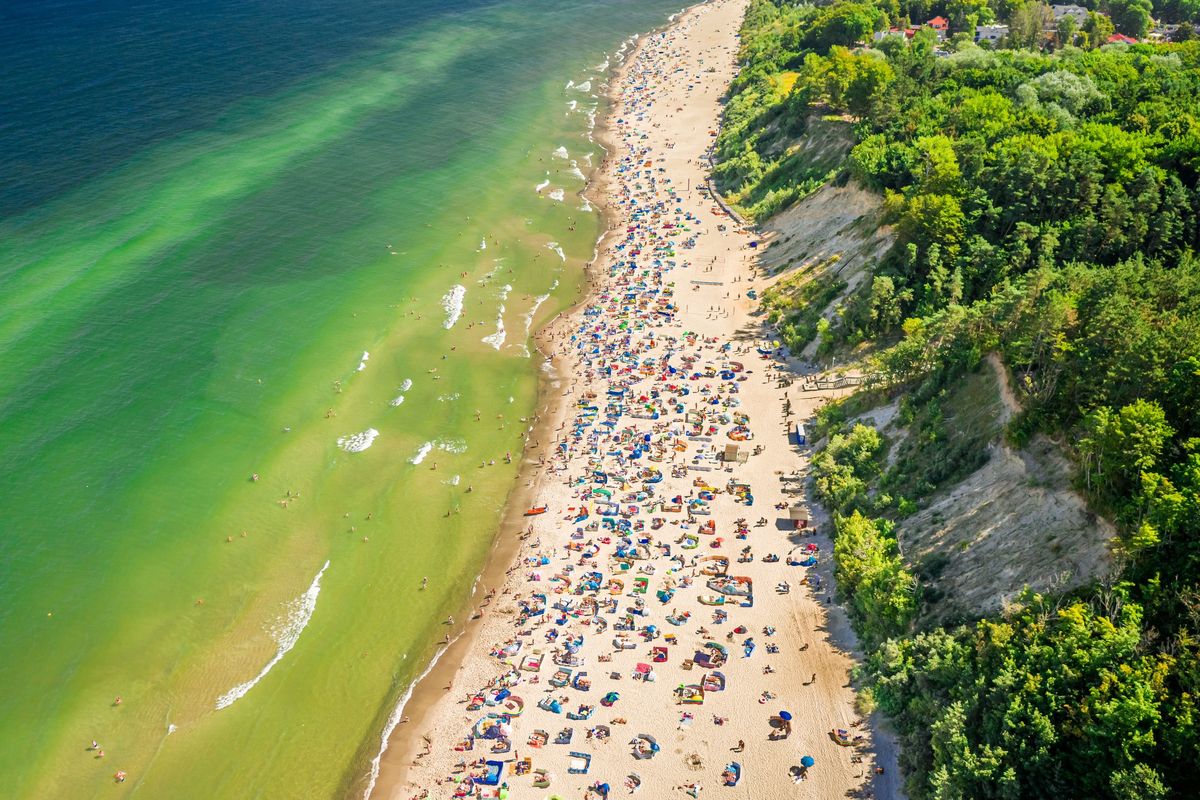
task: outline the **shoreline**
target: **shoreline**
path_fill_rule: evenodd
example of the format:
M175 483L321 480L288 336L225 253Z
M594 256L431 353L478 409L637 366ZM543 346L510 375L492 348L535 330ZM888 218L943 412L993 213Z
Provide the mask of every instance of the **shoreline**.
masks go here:
M612 139L611 113L617 101L616 87L624 71L649 36L673 26L690 11L711 1L703 0L671 15L664 25L626 40L609 58L614 60L604 83L605 112L591 131L592 140L605 152L588 183L580 193L597 211L601 220L601 232L595 244L592 258L583 265L585 275L580 291L570 305L533 331L534 353L543 360L539 370L535 416L540 418L529 431L526 441L550 442L557 418L564 416L568 406L566 391L558 391L560 380L550 346L557 328L567 325L590 302L600 287L597 266L601 262L604 242L613 236L618 219L606 191L611 180L607 171L617 145ZM365 786L357 780L347 797L365 800L380 796L380 784L397 787L405 783L420 736L416 733L445 692L437 687L451 682L483 632L482 619L471 614L460 632L448 644L438 646L430 660L406 690L388 718L381 739L381 748L372 760ZM522 511L530 506L546 476L539 461L531 459L529 443L522 448L520 468L505 502L496 533L470 595L459 610L469 613L474 610L480 587L502 586L521 548L520 534L526 524Z
M724 30L725 51L732 50L737 41L736 32L740 25L746 0L708 0L689 7L673 16L667 24L635 38L631 47L614 69L606 84L606 113L594 131L595 140L606 152L584 194L600 211L604 224L603 232L597 241L594 258L586 266L587 276L578 298L571 306L539 328L534 337L538 353L553 367L549 370L541 369L539 377L537 413L540 417L526 440L536 442L523 450L521 468L507 500L498 530L486 560L484 569L471 594L470 602L474 604L489 587L494 591L504 586L504 593L496 596L497 605L505 602L507 594L529 588L514 574L523 568L519 557L525 548L525 537L520 535L527 525L531 535L535 526L523 513L525 508L536 504L547 505L546 496L569 502L561 486L560 473L566 472L570 459L564 460L562 470L555 470L550 460L540 464L537 457L549 453L549 446L555 433L564 430L570 422L571 399L579 401L585 388L574 391L575 380L568 387L564 386L569 370L569 352L562 347L563 342L580 323L585 309L603 298L606 292L614 288L612 276L606 274L606 267L611 267L626 256L617 256L611 246L614 239L619 239L621 224L629 224L629 220L623 218L619 207L626 202L622 197L629 197L627 184L618 180L617 174L622 154L619 123L624 103L637 100L638 96L622 97L621 88L629 71L639 63L644 51L657 38L661 40L670 34L681 32L686 38L688 26L698 17L715 8L728 15L730 9L739 10L732 31ZM445 754L434 750L434 741L440 749L447 745L447 736L461 738L461 729L458 734L452 733L455 727L462 729L465 718L446 696L453 688L455 696L480 684L497 663L480 649L484 635L489 634L499 640L505 635L511 636L511 620L502 619L504 615L516 612L498 607L497 612L474 616L464 627L464 631L446 647L438 651L435 661L410 688L411 694L403 709L406 722L396 725L384 749L379 756L379 772L372 791L366 797L393 798L398 800L412 796L412 792L424 789L425 793L416 796L449 796L448 788L433 790L433 781L420 776L414 781L414 775L425 775L432 770L436 774L446 775L449 770L447 759L461 759L460 765L470 758L487 758L486 752L458 753ZM805 588L795 602L788 602L787 614L790 628L788 644L797 646L798 653L809 650L809 637L803 637L803 646L799 646L804 629L817 636L820 643L809 656L818 656L818 669L807 682L794 676L791 683L809 685L816 682L819 674L822 687L816 700L822 707L823 715L834 722L833 729L843 725L855 734L854 751L860 754L833 771L829 780L821 774L822 784L817 792L807 790L819 788L810 783L804 784L792 773L786 776L786 785L803 787L802 795L822 798L843 797L852 792L858 796L869 797L876 790L887 791L886 784L892 782L873 780L866 770L873 755L870 721L859 719L853 708L854 693L849 684L849 673L852 663L849 652L856 648L856 640L842 609L834 605L828 605L830 598L828 594L821 600L812 589ZM715 307L711 305L705 319L721 322L715 325L706 325L700 321L699 312L690 312L690 301L685 310L679 310L677 306L692 299L682 293L684 287L698 293L702 288L705 296L717 295L724 287L724 281L682 281L682 275L671 275L671 286L679 283L679 293L674 295L676 306L676 324L683 323L692 331L706 327L715 328L714 332L735 339L744 331L733 326L733 317L741 317L744 324L762 328L761 323L749 317L754 308L749 300L741 300L742 294L738 294L739 302L715 316L710 312ZM731 278L733 282L746 280L738 289L762 288L766 280L755 273L756 252L748 243L741 240L749 235L740 220L735 215L729 215L725 221L733 221L733 231L718 238L723 242L713 258L713 266L706 268L705 273L717 270L717 259L721 257L720 276ZM693 203L716 205L718 199L706 193L708 171L706 158L712 141L703 133L716 127L720 121L720 108L718 104L712 111L713 118L700 120L698 126L680 128L679 132L701 138L690 144L702 144L694 159L688 159L686 169L688 176L686 195ZM772 390L775 378L790 374L787 365L773 360L763 364L765 380L756 378L756 383L763 383L765 389ZM756 398L754 416L760 430L764 417L769 426L777 422L787 424L788 419L776 404L774 413L759 413L758 409L764 398ZM704 77L705 91L711 95L719 82L719 97L723 95L735 70L735 59L731 57L729 77ZM764 466L784 466L796 470L798 459L802 470L807 457L803 454L797 455L789 449L783 461L763 462ZM767 760L768 769L777 769L782 773L793 757L776 754ZM556 540L561 539L561 530L570 530L570 525L550 523L559 530L559 536L544 529L538 532L538 539L532 544L535 548L540 545L543 537L547 535ZM510 790L514 797L535 796L524 789L525 779L516 779ZM512 744L517 758L530 752L521 735L516 735ZM812 413L820 400L821 395L813 394L800 400ZM826 535L812 540L819 541L822 554L831 552L832 544ZM557 771L552 793L571 791L560 786L564 771ZM776 670L768 668L763 674L779 672L782 679L795 671L794 665ZM682 113L693 95L685 94L678 98L671 97L672 105L677 98L682 104L675 111ZM744 690L728 693L729 697L737 697L743 702L755 695ZM756 758L742 757L755 768L765 766L761 754ZM827 563L818 571L824 581L832 582ZM806 700L795 706L789 701L788 708L809 708L814 700ZM680 272L687 272L692 266L687 255L680 255L684 267ZM553 515L532 518L538 526L553 519ZM539 723L549 728L560 720L548 720L539 716ZM767 683L751 678L750 689L760 688ZM649 716L661 723L672 714L668 710L666 714ZM774 623L775 617L765 617L763 611L755 611L754 616L759 619L769 619ZM719 221L726 210L714 209L712 213ZM881 751L882 761L890 768L895 766ZM665 796L667 792L664 784L653 796ZM523 727L532 724L527 715L520 720ZM771 479L757 476L756 485L766 483ZM419 745L422 740L426 743L425 753L418 753ZM743 343L738 352L750 352L749 347ZM666 146L674 150L676 141L669 141ZM788 541L799 542L798 536L788 536ZM465 678L466 686L457 685L460 677ZM555 748L553 752L565 754L565 748ZM782 782L781 776L775 775L769 780ZM541 763L542 751L533 751ZM684 195L671 195L676 203ZM692 174L697 168L702 172L693 179ZM758 714L757 705L751 705L752 713ZM672 156L654 163L668 163ZM530 696L536 690L528 689L523 693ZM426 754L432 757L426 762L420 761ZM686 783L686 777L670 778ZM628 150L629 142L627 133L624 143ZM765 470L756 470L758 475L765 475ZM458 717L458 722L451 722L449 717ZM695 79L699 83L702 78L698 72ZM887 778L891 779L895 774L894 768ZM486 685L491 686L495 680L494 676ZM437 778L436 782L440 787L444 781ZM462 705L469 701L461 700L455 705ZM754 355L741 356L749 361ZM719 225L717 230L725 230L725 225ZM860 726L862 735L853 729ZM510 760L513 756L496 756ZM763 698L772 693L764 690ZM770 701L759 698L759 704ZM579 382L583 383L582 377L575 375ZM528 635L530 631L522 631L520 635ZM822 752L814 744L814 752ZM804 419L808 414L801 413L800 418ZM713 483L717 482L717 476L713 475ZM580 778L580 786L587 780ZM829 765L823 765L823 769L829 770ZM666 119L674 116L667 112ZM598 660L606 661L602 654ZM536 676L530 683L537 683ZM778 371L772 376L771 369ZM544 755L550 757L549 749ZM537 792L538 797L546 792ZM553 427L561 422L560 428ZM511 666L514 662L504 661Z

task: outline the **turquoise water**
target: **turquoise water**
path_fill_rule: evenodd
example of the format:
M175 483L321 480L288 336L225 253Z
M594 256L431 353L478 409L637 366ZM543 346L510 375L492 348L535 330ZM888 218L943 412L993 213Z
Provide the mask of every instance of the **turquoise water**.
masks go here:
M152 10L100 3L16 4L0 37L11 67L0 80L0 176L0 489L0 780L15 797L86 797L135 792L148 797L326 797L360 793L386 719L477 574L516 471L503 454L518 451L534 399L539 360L528 357L528 332L575 299L601 223L579 194L600 153L587 134L607 56L628 36L661 24L678 4L629 0L477 3L170 2ZM465 288L461 318L446 328L455 284Z

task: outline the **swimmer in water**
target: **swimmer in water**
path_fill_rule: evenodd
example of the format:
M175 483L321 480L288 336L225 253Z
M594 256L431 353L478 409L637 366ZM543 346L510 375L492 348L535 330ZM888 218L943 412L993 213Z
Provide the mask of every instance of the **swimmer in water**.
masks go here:
M427 587L429 582L429 578L427 576L423 578L421 584L421 590L425 590Z

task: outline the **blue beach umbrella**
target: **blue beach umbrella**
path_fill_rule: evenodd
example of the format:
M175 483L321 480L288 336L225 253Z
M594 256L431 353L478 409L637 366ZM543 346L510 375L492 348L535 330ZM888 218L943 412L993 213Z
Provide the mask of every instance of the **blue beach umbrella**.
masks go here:
M806 755L801 759L801 763L803 767L809 768L813 767L816 761L810 756Z
M793 717L790 712L784 711L780 711L778 715L780 718L786 721L791 721Z

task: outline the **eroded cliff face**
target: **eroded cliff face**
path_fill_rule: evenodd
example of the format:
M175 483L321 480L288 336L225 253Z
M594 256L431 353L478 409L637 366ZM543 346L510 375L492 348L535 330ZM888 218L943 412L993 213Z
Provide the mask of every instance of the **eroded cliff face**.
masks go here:
M999 611L1027 587L1039 592L1063 592L1104 576L1114 569L1110 543L1117 533L1114 525L1090 511L1083 497L1070 486L1073 466L1056 443L1041 434L1019 449L1004 440L1005 425L1019 409L1000 358L991 353L974 373L965 376L943 402L947 446L961 445L978 450L982 465L933 492L920 503L919 511L898 521L897 537L905 560L922 585L921 623L937 623L966 619ZM868 424L873 420L891 443L887 459L891 467L914 433L898 421L899 398L886 405L863 413L859 418Z
M1074 467L1058 444L1040 435L1018 449L1004 439L1005 426L1021 408L998 355L990 353L976 371L963 377L942 400L945 446L971 451L973 467L920 498L914 512L897 519L897 539L906 563L922 584L920 626L967 619L997 612L1028 588L1041 592L1063 592L1107 575L1115 569L1110 545L1117 532L1112 524L1089 510L1083 497L1070 485ZM845 299L872 280L874 268L896 241L892 227L883 224L882 197L851 182L843 186L827 185L762 224L766 248L759 265L772 276L773 295L800 303L815 298L815 306L805 312L834 322ZM915 422L898 413L904 396L884 398L855 418L879 429L889 441L884 469L897 469L899 455L912 447L912 437L926 435ZM839 353L838 371L853 371L861 353ZM813 337L797 355L806 361L815 358L818 340Z

